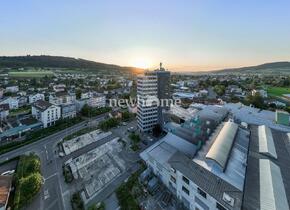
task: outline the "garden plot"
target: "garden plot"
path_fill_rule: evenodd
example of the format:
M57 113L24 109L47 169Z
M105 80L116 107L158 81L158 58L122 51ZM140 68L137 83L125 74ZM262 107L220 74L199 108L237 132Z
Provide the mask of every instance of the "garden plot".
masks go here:
M92 143L101 140L113 134L110 132L100 132L100 130L96 130L91 132L77 137L67 141L64 141L62 144L64 151L65 155L67 155L80 149Z

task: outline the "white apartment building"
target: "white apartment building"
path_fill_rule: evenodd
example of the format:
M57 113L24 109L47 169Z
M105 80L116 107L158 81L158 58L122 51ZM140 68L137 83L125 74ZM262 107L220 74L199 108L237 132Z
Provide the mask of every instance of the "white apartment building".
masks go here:
M13 109L18 109L19 107L19 102L17 98L11 97L7 97L9 98L2 99L0 102L0 104L9 104L9 108L10 110Z
M76 99L76 97L75 93L71 92L67 92L63 91L65 92L57 92L53 94L52 93L49 97L49 103L57 105L68 104L75 103Z
M70 104L65 104L61 105L61 113L62 119L72 118L76 117L76 104L72 104L74 103Z
M55 122L61 118L61 109L59 106L55 105L52 104L46 101L40 100L39 100L32 104L32 115L37 119L43 123L43 127L45 128L51 126L55 124Z
M137 78L137 101L138 99L137 108L137 121L138 129L143 132L146 132L152 130L155 125L157 124L158 120L158 103L156 103L158 99L158 90L157 75L153 74L152 75L148 74L144 75Z
M0 120L3 120L7 118L9 114L9 105L7 104L0 104Z
M15 93L17 93L19 91L19 87L17 86L10 86L6 87L6 92Z
M29 95L29 104L31 104L39 100L45 100L45 98L44 94L39 93L35 93L37 94Z
M88 106L95 108L99 108L107 106L106 105L106 96L102 94L96 93L92 93L94 94L91 94L89 98L88 97L87 102Z

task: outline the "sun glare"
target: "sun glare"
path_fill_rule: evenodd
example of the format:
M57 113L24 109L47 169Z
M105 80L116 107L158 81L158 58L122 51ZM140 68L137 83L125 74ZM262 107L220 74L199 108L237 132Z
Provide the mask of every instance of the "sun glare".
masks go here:
M146 59L140 59L142 58L134 60L131 62L132 67L133 66L139 68L147 69L151 67L151 65L152 65L150 61Z

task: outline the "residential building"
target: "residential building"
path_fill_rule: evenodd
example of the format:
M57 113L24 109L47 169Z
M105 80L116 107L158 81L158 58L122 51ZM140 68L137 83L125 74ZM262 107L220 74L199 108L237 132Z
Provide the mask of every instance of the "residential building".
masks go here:
M74 104L64 104L60 105L61 107L61 115L62 119L72 118L76 117L76 105Z
M8 92L13 93L17 93L19 91L19 87L17 86L9 86L7 87L6 87L5 91Z
M3 98L4 93L4 89L2 88L0 88L0 99Z
M36 119L35 119L30 116L25 116L22 118L18 118L20 117L14 118L6 119L5 124L2 128L2 132L0 134L0 140L10 140L18 138L24 135L26 133L35 130L39 129L44 125Z
M7 118L9 114L9 104L0 104L0 119L3 120Z
M9 97L5 98L0 101L0 104L9 104L9 108L10 110L13 109L18 109L19 107L18 99L14 97Z
M88 106L92 107L97 108L105 107L106 105L106 96L102 94L98 93L94 93L88 100L87 102Z
M267 91L262 89L258 90L254 89L254 91L253 89L251 93L254 97L254 95L259 94L261 97L266 98L268 97L267 92Z
M156 74L152 73L148 73L142 76L138 76L137 81L137 121L138 129L142 132L147 132L153 129L154 126L157 125L158 121L158 93L157 91L158 87L157 78Z
M17 98L18 102L18 106L21 107L26 106L28 103L28 98L25 96L18 96Z
M58 85L53 85L53 90L56 92L64 92L66 87L66 85L64 84L56 84Z
M64 92L57 92L53 94L52 93L49 97L49 102L56 105L67 104L75 103L76 99L76 96L74 92L68 92L62 91Z
M37 119L43 123L43 127L45 128L47 127L55 124L55 122L61 118L61 108L58 106L42 100L38 100L32 104L32 115Z
M44 94L40 93L36 93L36 94L29 95L29 104L31 104L39 100L45 100L45 98Z

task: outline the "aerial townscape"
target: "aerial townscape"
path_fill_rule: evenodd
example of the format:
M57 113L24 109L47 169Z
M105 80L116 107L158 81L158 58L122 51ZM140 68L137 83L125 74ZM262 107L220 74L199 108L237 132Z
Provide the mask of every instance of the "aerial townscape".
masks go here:
M37 2L29 0L25 3L13 1L0 3L0 20L4 20L0 43L0 210L290 210L290 44L290 28L284 25L290 17L288 1L278 3L266 2L262 5L248 0L237 3L222 0L218 2L198 1L178 2L160 1L108 1L102 0L94 2L72 1ZM277 34L270 29L275 28Z

